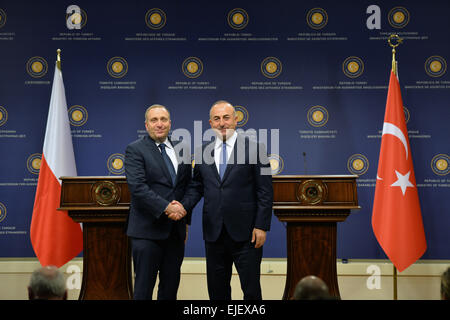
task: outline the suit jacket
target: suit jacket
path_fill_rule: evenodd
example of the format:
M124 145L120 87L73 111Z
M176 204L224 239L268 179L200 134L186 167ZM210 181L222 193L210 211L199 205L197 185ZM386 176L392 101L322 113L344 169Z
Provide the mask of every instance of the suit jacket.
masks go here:
M177 228L180 237L184 240L186 233L186 223L190 224L190 212L182 219L176 222L170 220L164 212L165 209L172 200L182 200L187 186L191 179L192 173L191 163L183 164L179 161L175 185L172 184L171 178L160 151L150 136L146 135L145 137L133 142L127 146L125 154L125 171L131 197L130 210L128 220L127 235L131 237L156 240L167 239L173 227ZM176 144L171 141L172 145Z
M246 241L251 239L252 231L255 227L266 231L270 229L273 199L272 175L261 175L261 169L270 167L267 156L265 147L238 133L235 145L228 161L225 173L221 181L215 162L210 164L198 161L200 154L211 151L210 156L214 159L214 149L212 145L214 141L203 145L201 149L196 152L195 159L196 159L193 178L186 191L185 196L181 202L187 210L192 210L202 196L204 197L203 214L203 238L207 241L216 241L220 235L223 225L234 241ZM264 164L260 161L260 153L266 160Z

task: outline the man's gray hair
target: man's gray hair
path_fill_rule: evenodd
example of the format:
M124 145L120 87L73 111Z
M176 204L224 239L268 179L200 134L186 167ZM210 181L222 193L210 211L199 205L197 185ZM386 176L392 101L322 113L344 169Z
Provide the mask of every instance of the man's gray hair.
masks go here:
M145 122L147 122L147 115L150 110L158 108L161 108L167 111L169 115L169 121L170 119L170 113L168 109L164 106L159 104L154 104L152 105L146 109L145 114Z
M59 297L63 297L66 291L66 286L64 277L62 272L59 271L57 267L51 266L46 266L38 269L33 272L30 280L29 286L36 298L40 298Z
M210 120L211 118L211 112L214 106L216 106L218 104L229 104L233 109L233 114L235 118L236 116L236 111L233 105L229 102L225 100L219 100L215 102L214 102L210 109L209 115L210 113Z

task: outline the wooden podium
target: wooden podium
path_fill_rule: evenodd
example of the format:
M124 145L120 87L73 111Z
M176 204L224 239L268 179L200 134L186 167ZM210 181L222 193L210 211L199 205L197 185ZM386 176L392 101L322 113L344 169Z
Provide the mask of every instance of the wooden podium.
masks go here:
M340 297L337 279L336 264L336 247L337 223L345 220L352 209L360 209L357 199L356 182L357 176L352 175L322 176L312 176L283 175L285 176L273 176L274 200L273 207L274 213L280 221L287 222L287 276L283 300L290 299L293 295L295 287L299 280L305 276L312 275L320 277L328 286L332 295L338 298Z
M119 300L132 299L131 254L130 244L125 232L125 226L129 210L130 197L125 177L61 177L62 187L59 210L67 210L69 215L74 221L83 223L83 272L82 285L79 300Z

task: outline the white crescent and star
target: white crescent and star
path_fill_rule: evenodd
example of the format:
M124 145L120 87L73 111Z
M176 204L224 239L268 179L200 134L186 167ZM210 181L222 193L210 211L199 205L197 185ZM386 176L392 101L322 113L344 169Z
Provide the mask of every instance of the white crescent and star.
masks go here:
M403 175L396 170L395 171L395 172L397 176L397 181L390 185L392 187L396 186L401 188L403 195L405 195L407 187L413 187L414 189L414 185L409 181L409 178L411 171L410 171L404 175Z
M406 155L406 159L408 159L408 150L407 141L405 136L401 130L401 129L396 126L393 124L386 122L384 122L383 128L382 135L389 134L393 135L399 139L402 143L405 149Z
M390 134L398 138L402 143L405 149L406 159L408 159L409 152L408 151L408 146L406 138L401 129L396 126L392 123L384 122L382 136L386 134ZM391 184L391 187L400 187L403 195L405 195L407 187L415 187L409 180L409 178L411 171L408 171L404 176L396 170L395 171L398 180ZM383 180L383 178L377 175L377 180Z

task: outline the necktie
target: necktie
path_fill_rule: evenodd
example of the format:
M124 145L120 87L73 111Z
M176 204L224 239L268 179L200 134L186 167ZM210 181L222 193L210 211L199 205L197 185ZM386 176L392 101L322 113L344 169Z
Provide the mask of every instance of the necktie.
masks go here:
M172 162L167 154L165 149L166 147L167 146L163 143L160 143L158 147L160 148L161 152L163 158L167 168L170 174L172 181L173 185L175 185L176 175L174 167Z
M223 179L224 174L226 169L227 163L227 152L226 143L223 143L222 146L222 151L221 160L219 164L219 174L221 179Z

